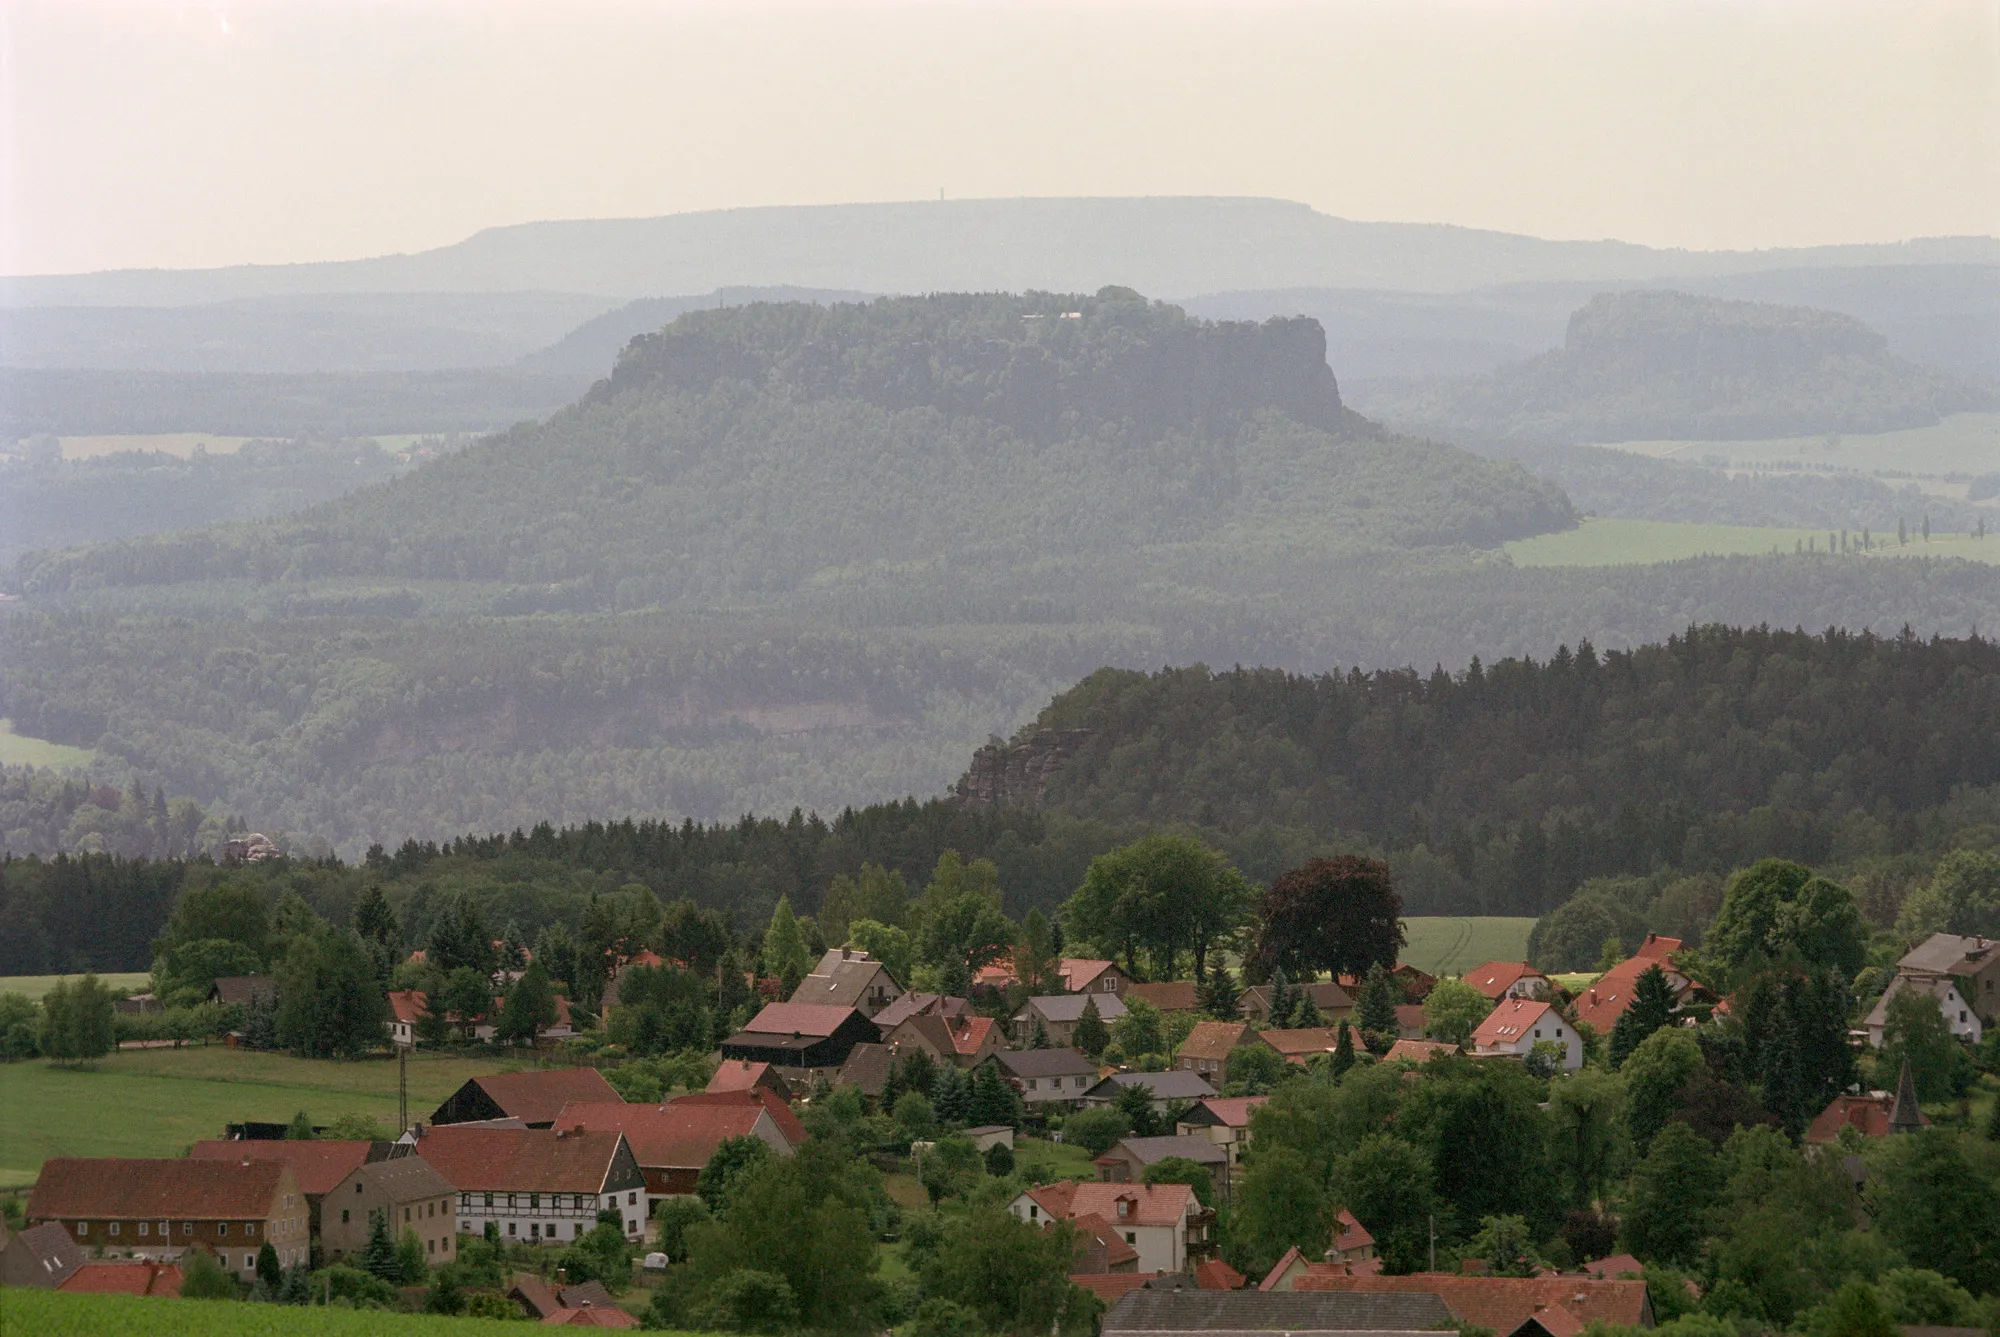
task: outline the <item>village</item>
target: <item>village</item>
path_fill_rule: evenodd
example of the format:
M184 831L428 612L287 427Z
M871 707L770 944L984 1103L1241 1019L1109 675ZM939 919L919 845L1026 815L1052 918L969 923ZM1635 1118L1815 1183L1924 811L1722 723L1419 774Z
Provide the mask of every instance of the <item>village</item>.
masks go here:
M1043 1305L1051 1325L1113 1333L1294 1331L1396 1333L1445 1329L1523 1337L1650 1327L1693 1310L1692 1252L1653 1232L1605 1223L1587 1167L1554 1247L1532 1244L1524 1212L1488 1215L1439 1252L1437 1218L1455 1205L1410 1185L1392 1220L1370 1217L1358 1167L1332 1173L1329 1190L1260 1178L1256 1167L1298 1158L1302 1114L1327 1137L1362 1069L1388 1075L1409 1107L1428 1085L1532 1085L1531 1104L1560 1113L1570 1091L1617 1068L1631 1091L1610 1117L1650 1144L1636 1176L1670 1144L1722 1163L1772 1111L1735 1109L1714 1145L1665 1130L1701 1128L1702 1043L1757 1000L1703 985L1681 940L1650 933L1629 955L1583 982L1498 960L1440 979L1406 964L1237 989L1224 966L1204 980L1147 981L1113 959L1052 957L1027 988L1007 954L978 968L964 996L914 990L865 948L836 946L682 1076L685 1090L625 1094L568 1044L684 966L642 947L614 963L595 1017L578 1017L562 997L532 1038L496 1052L537 1058L472 1080L388 1138L304 1125L233 1123L174 1159L50 1158L0 1250L0 1284L87 1293L221 1297L405 1308L579 1326L777 1330L803 1318L797 1297L738 1286L691 1308L672 1280L759 1166L829 1155L868 1162L904 1187L867 1226L907 1276L920 1247L936 1254L941 1210L1002 1211L1012 1226L1059 1250L1054 1265L1084 1300ZM1805 1167L1828 1166L1855 1203L1866 1201L1866 1144L1927 1130L1912 1064L1929 1065L1915 1034L1949 1036L1955 1052L1975 1052L2000 1003L2000 942L1936 932L1902 956L1870 1009L1838 1038L1866 1056L1892 1050L1896 1069L1881 1089L1846 1083L1797 1130ZM421 990L389 991L383 1040L405 1055L439 1027ZM925 1333L973 1323L974 1307L931 1289L903 1318ZM450 1016L460 1042L494 1041L503 998L524 972L498 970L492 1013ZM275 983L259 975L216 978L211 1003L269 1008ZM1647 1073L1687 1052L1693 1064L1642 1091ZM1534 1163L1551 1180L1565 1176L1557 1154ZM751 975L750 986L769 995L783 982Z

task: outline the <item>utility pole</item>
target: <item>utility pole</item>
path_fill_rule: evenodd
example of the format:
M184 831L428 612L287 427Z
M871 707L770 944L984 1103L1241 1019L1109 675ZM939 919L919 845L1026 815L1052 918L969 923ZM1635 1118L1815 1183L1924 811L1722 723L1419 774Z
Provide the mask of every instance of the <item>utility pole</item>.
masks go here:
M398 1045L398 1095L399 1137L408 1130L407 1086L407 1064L408 1046Z
M1436 1241L1434 1212L1427 1217L1429 1233L1429 1265L1428 1270L1432 1272L1436 1271L1435 1245Z

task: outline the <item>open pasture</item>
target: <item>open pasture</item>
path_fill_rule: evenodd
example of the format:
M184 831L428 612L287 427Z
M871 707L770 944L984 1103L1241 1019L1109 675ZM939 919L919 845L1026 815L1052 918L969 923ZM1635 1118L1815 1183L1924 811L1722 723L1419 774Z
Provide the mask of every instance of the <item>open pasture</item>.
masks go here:
M1528 935L1537 921L1531 917L1459 916L1405 917L1406 944L1400 960L1432 975L1458 975L1468 968L1491 960L1525 960Z

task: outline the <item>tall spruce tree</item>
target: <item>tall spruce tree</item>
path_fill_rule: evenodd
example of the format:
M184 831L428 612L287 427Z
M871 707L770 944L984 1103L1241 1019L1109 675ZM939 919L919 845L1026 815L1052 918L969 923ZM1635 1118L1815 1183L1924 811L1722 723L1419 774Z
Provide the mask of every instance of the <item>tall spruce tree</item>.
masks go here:
M1094 995L1086 998L1085 1005L1072 1033L1072 1041L1075 1048L1093 1058L1101 1055L1110 1040L1110 1033L1097 1008Z
M1361 984L1357 1000L1357 1011L1361 1029L1365 1032L1394 1038L1398 1030L1395 1010L1405 999L1400 985L1383 965L1378 962L1369 968Z
M1663 970L1656 964L1641 972L1636 980L1631 1002L1615 1021L1610 1042L1610 1056L1614 1067L1621 1066L1628 1055L1648 1036L1672 1022L1673 998Z

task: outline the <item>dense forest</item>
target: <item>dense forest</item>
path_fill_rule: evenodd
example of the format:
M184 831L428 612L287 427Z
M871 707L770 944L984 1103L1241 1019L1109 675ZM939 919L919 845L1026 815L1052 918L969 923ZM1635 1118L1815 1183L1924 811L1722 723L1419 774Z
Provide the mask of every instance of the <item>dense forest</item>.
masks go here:
M1881 335L1855 319L1832 312L1658 291L1599 294L1572 315L1563 347L1473 378L1415 380L1372 388L1369 411L1401 428L1454 439L1503 437L1550 443L1671 439L1731 440L1832 432L1875 432L1934 423L1945 413L1993 406L1992 391L1893 356Z
M1189 830L1222 852L1256 885L1319 855L1362 852L1388 860L1409 913L1544 915L1596 878L1627 877L1608 922L1697 936L1728 873L1764 857L1793 858L1847 879L1868 916L1887 926L1942 852L2000 845L2000 764L1987 745L2000 723L2000 651L1991 642L1701 628L1633 653L1562 649L1546 660L1506 659L1457 674L1402 672L1299 677L1273 672L1100 672L1057 700L1018 741L981 753L959 797L723 821L524 822L513 834L405 841L346 864L322 856L225 869L206 861L214 824L191 805L135 794L124 819L140 841L156 813L194 859L117 858L117 852L170 847L114 844L119 794L97 790L98 855L8 861L0 928L14 970L79 964L129 969L184 883L248 878L274 896L292 889L328 918L343 921L366 885L383 885L397 906L463 890L494 923L574 924L598 897L638 884L665 902L685 898L754 929L783 897L802 913L818 913L835 878L875 865L919 885L948 851L989 861L1007 914L1052 910L1078 888L1093 858L1152 831ZM1005 762L1064 738L1044 789L979 784L981 775L1032 774ZM130 923L113 939L81 929L114 912ZM44 811L55 782L41 780Z
M0 454L0 565L9 565L25 551L62 548L225 521L286 514L396 476L410 464L369 439L252 440L227 453L198 452L189 457L138 449L74 460L61 459L53 437L30 437L17 454ZM440 438L429 443L434 451L447 445Z

